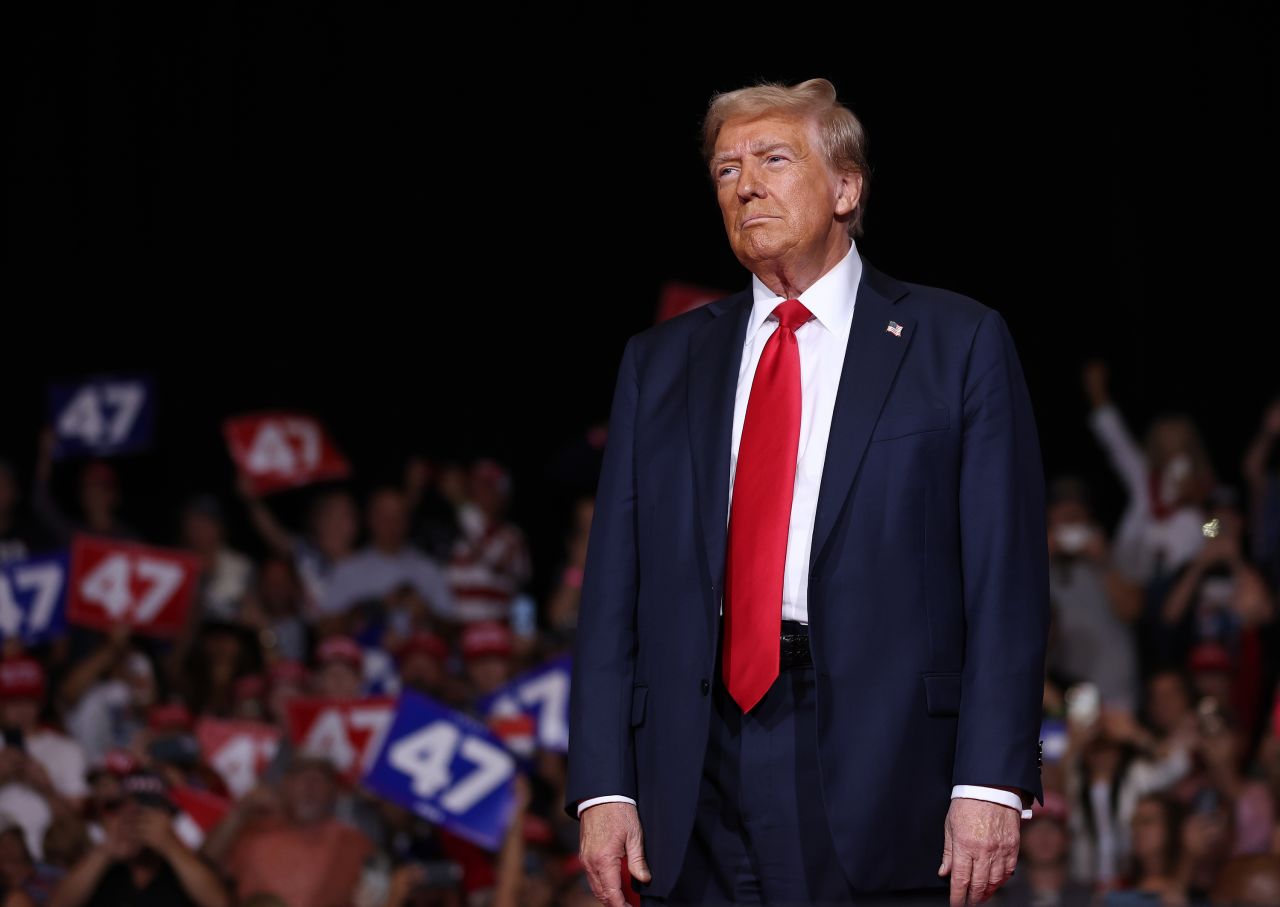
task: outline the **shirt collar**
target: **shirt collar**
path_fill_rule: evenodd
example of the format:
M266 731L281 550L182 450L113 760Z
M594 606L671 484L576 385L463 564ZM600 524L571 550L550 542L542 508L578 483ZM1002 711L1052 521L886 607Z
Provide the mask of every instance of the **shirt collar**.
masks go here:
M857 292L863 269L862 262L856 247L856 241L851 240L850 247L842 259L797 297L824 327L837 336L847 336L851 322ZM746 336L748 343L778 305L785 301L753 274L752 278L753 306Z

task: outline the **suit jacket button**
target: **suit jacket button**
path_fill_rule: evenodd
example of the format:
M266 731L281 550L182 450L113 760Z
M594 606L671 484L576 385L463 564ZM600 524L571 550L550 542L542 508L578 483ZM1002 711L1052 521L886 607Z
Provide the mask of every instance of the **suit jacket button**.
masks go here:
M702 678L700 684L701 691L703 695L707 695L710 690L710 681L706 678Z

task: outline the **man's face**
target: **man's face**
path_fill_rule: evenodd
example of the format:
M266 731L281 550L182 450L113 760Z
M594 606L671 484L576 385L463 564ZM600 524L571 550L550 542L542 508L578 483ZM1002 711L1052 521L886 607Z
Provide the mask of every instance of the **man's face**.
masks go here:
M796 254L814 254L830 243L834 235L847 234L847 223L834 221L836 216L851 213L861 190L861 176L836 174L826 163L820 146L817 123L811 118L771 112L754 119L728 119L719 130L712 159L711 172L728 238L737 258L749 269L760 263Z
M408 530L408 516L405 499L399 493L391 491L381 491L370 501L368 509L368 523L370 532L376 544L385 547L397 547L402 544Z
M293 821L302 824L309 824L322 821L332 815L337 794L334 782L326 770L320 767L308 766L299 768L285 774L280 786L286 812Z

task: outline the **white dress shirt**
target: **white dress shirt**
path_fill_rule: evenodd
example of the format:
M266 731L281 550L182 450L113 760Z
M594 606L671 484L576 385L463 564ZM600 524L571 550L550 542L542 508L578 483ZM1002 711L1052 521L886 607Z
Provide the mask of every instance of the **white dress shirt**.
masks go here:
M797 297L815 317L795 330L800 362L802 407L795 480L784 571L781 618L807 623L808 574L811 540L828 438L858 289L864 268L853 241L844 257ZM753 305L746 332L735 398L729 483L729 512L732 506L732 491L743 425L756 367L768 339L779 324L772 311L785 300L752 275ZM990 800L1020 810L1023 819L1032 816L1017 793L978 785L954 785L951 795ZM609 795L582 800L577 812L597 803L615 801L636 802L622 795Z

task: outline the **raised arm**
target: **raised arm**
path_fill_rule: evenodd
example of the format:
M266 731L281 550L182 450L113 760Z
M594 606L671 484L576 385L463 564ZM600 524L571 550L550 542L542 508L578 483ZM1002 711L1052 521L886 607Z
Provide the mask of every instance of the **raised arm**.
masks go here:
M1084 372L1085 389L1093 408L1089 415L1089 424L1099 442L1103 446L1114 469L1125 486L1132 500L1145 500L1147 496L1147 470L1145 456L1129 431L1118 408L1111 399L1107 385L1107 371L1104 362L1094 361L1086 365Z

